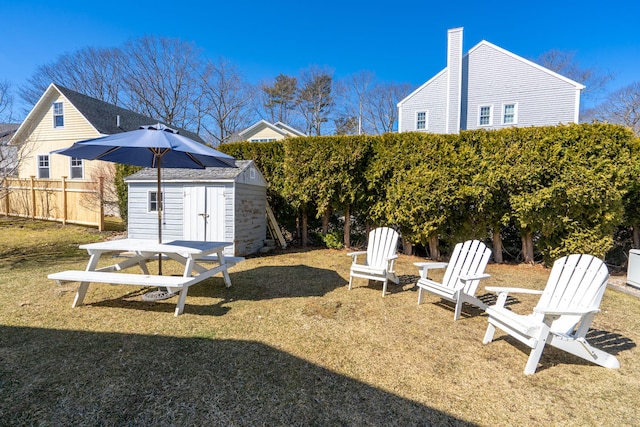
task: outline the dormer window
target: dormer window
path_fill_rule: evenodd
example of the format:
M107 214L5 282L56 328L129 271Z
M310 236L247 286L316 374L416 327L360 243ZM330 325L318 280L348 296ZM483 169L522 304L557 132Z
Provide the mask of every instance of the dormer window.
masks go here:
M61 102L57 102L53 104L53 120L54 128L61 127L65 126L64 125L64 118L63 103Z

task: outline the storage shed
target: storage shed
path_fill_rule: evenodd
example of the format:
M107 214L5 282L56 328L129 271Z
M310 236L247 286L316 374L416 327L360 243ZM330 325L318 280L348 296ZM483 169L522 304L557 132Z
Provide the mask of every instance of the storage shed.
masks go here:
M264 246L266 237L266 181L255 165L253 161L237 160L235 168L177 169L162 169L162 194L163 204L162 233L163 241L179 239L213 241L232 241L234 246L226 248L225 254L243 256L256 252ZM157 239L157 169L144 169L126 178L128 186L128 238Z

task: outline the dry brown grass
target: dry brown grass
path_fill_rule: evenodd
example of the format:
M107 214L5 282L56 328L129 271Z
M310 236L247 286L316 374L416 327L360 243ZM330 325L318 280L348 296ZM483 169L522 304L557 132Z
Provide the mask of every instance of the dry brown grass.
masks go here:
M346 251L324 250L295 251L248 259L231 269L232 288L226 289L218 276L191 288L182 317L174 318L175 299L154 303L141 302L139 291L127 286L91 285L83 307L71 309L76 283L60 287L45 278L49 273L71 268L85 268L87 257L80 251L70 250L56 258L47 255L42 263L24 254L24 261L0 261L0 425L513 425L634 425L640 417L640 356L640 299L608 288L590 334L594 344L617 354L622 369L609 370L547 347L536 375L524 376L527 349L499 333L497 341L485 346L481 342L487 323L481 312L467 307L463 319L455 323L451 306L430 295L422 306L417 304L415 257L400 256L397 270L404 280L382 299L381 284L357 279L353 290L347 291L349 262ZM539 266L489 265L487 285L543 288L549 271ZM82 228L67 227L63 246L94 240L95 235ZM511 308L529 312L536 299L519 295ZM9 252L6 239L0 246L0 258ZM180 267L167 262L168 273ZM8 233L7 223L0 221L4 233Z

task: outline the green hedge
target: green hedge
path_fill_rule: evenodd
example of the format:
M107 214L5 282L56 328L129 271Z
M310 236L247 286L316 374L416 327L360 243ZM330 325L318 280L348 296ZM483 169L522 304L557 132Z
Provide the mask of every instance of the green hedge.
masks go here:
M437 243L447 246L468 238L497 238L505 227L515 227L522 236L524 260L532 261L526 251L527 243L547 262L572 252L587 252L603 258L612 247L614 231L621 225L635 225L640 222L639 143L630 130L617 125L601 124L572 124L546 127L515 128L493 131L464 131L457 135L440 135L424 133L392 133L379 136L343 136L296 138L270 143L238 143L221 145L219 149L239 159L253 159L270 183L269 197L282 222L291 226L302 209L318 217L331 210L363 217L368 223L394 226L400 229L406 242L425 245L437 257Z

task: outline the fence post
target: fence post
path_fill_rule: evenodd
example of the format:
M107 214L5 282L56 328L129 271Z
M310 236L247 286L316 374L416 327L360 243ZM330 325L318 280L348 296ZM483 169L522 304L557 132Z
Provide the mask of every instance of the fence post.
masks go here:
M100 175L99 180L99 218L98 231L100 232L104 231L104 225L105 227L104 218L104 177Z
M62 208L63 213L62 224L65 226L68 218L67 209L68 202L67 197L67 187L66 176L62 176L61 179L63 203L63 210Z
M5 202L5 216L8 217L9 215L9 209L10 207L9 202L9 198L10 190L9 189L10 183L8 179L5 179L6 186L5 197L4 204Z
M30 176L30 187L31 195L32 211L31 218L35 220L36 205L35 186L34 179L35 181L35 176L31 175L33 176Z

